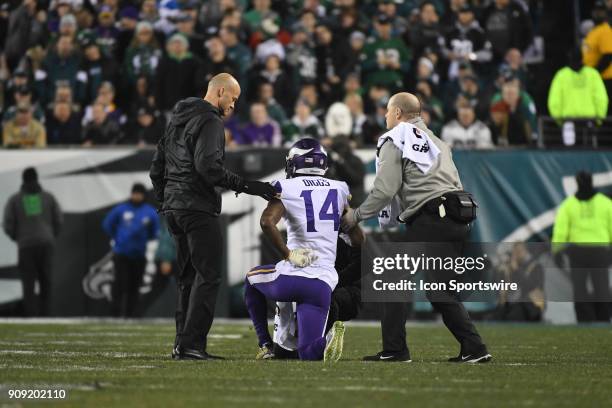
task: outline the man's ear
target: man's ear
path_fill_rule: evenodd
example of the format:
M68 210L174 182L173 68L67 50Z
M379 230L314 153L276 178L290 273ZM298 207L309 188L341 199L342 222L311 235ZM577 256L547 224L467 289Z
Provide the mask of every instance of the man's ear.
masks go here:
M222 97L225 91L225 88L224 87L220 87L218 90L218 96L219 98Z

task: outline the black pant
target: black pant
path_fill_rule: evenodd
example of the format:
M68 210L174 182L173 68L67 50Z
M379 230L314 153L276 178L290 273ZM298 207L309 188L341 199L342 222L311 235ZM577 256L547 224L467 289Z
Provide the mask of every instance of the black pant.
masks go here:
M115 273L115 278L112 285L112 315L116 317L134 317L139 296L139 290L146 265L146 257L128 257L124 255L114 254L113 261Z
M24 316L39 316L48 314L50 286L51 265L53 250L52 245L39 245L19 249L18 258L18 267L22 283L24 311ZM35 285L37 281L40 289L37 296L35 292Z
M223 239L219 219L200 212L178 211L170 211L166 213L169 230L175 239L177 249L177 269L176 273L178 296L176 314L176 335L175 344L183 348L197 349L202 351L206 351L206 338L212 324L218 290L221 280L221 272L223 257Z
M444 254L437 254L426 248L426 256L450 256L453 251L453 256L461 256L463 243L467 241L470 229L468 225L455 222L447 216L441 219L437 214L422 213L407 227L406 242L439 242L452 243L451 248L445 247ZM441 296L439 292L426 294L435 311L442 315L443 322L460 344L462 353L472 353L479 352L486 347L472 322L463 304L450 294ZM405 322L408 316L409 304L401 302L383 303L383 313L381 322L382 330L383 350L390 352L400 352L407 351ZM427 276L428 280L441 281L440 276L435 276L435 271Z
M578 322L591 322L595 321L610 322L610 312L609 308L610 296L609 276L607 268L610 264L610 255L607 247L571 246L567 251L570 258L571 272L571 276L574 294L574 305L576 316ZM594 291L590 294L587 286L588 280L590 280Z

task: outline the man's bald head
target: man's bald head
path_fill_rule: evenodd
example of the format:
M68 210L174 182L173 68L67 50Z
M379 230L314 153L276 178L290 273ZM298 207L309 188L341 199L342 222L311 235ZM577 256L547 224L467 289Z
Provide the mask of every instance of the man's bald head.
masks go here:
M421 111L421 105L418 97L410 93L405 92L401 92L394 95L389 99L388 107L395 107L399 108L404 116L410 117L414 117L420 115Z
M231 74L225 73L221 73L212 77L208 84L207 92L221 88L229 89L234 88L240 92L240 87L238 82Z
M413 94L405 92L395 94L391 97L387 105L387 111L386 115L387 128L391 129L401 122L415 118L420 116L421 112L421 104L418 98Z
M229 115L234 110L235 104L239 97L241 92L240 86L237 80L231 75L227 73L221 73L216 75L209 81L207 91L204 99L212 105L218 108L220 112L223 116Z

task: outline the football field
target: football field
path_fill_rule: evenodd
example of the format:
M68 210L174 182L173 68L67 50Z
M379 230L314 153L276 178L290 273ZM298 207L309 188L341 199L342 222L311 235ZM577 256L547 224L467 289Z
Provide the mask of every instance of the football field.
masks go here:
M567 326L478 324L494 358L493 363L477 365L456 365L444 361L458 352L456 342L441 324L408 325L413 363L366 363L359 360L364 355L380 349L380 332L376 325L347 325L343 358L333 366L318 362L281 361L255 361L256 343L254 332L247 322L224 322L213 326L207 351L228 357L227 361L171 361L170 354L173 338L173 324L169 321L68 321L28 323L0 322L0 406L29 406L42 401L23 399L9 399L9 390L66 390L66 398L62 400L45 400L46 404L85 407L97 406L146 407L188 406L211 407L239 406L250 407L445 407L597 407L612 406L612 331L609 326Z

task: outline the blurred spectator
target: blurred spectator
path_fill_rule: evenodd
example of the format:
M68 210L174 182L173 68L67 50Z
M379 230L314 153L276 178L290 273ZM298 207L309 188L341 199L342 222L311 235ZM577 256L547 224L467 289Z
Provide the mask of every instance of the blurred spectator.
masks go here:
M47 141L49 145L58 144L64 145L71 144L81 144L81 125L79 116L73 112L69 103L67 102L59 101L54 104L52 112L46 123Z
M556 120L561 121L567 118L603 119L606 115L608 108L608 96L602 79L597 70L588 66L583 66L579 52L574 52L571 56L569 65L560 69L555 75L550 88L548 99L548 108L551 115Z
M583 60L584 64L590 67L595 68L600 72L605 84L608 95L612 95L612 29L609 23L609 12L603 2L597 2L592 12L593 21L595 25L592 30L588 33L583 43Z
M81 110L81 106L74 101L72 89L70 85L67 81L58 81L56 88L55 95L53 99L46 107L47 114L53 110L55 104L60 102L64 102L69 104L73 112L80 114Z
M354 93L363 96L364 90L361 85L361 80L359 74L355 72L348 74L344 82L344 89L345 95L352 94Z
M374 114L369 115L364 127L364 144L369 145L376 145L379 136L383 134L386 130L386 121L385 117L387 109L386 109L389 98L387 95L377 100Z
M378 0L378 12L381 13L386 14L388 18L392 21L392 27L394 36L399 36L405 32L408 27L408 22L405 18L398 14L398 6L402 7L400 3L393 0Z
M443 27L454 27L458 19L458 16L461 10L467 5L469 6L468 0L449 0L449 7L445 11L440 20L440 25Z
M173 107L175 103L181 99L201 93L204 86L200 64L189 51L188 43L184 36L180 34L175 34L169 38L166 44L167 55L164 56L157 67L154 83L156 87L155 96L155 100L158 108L166 112L170 111Z
M348 138L351 134L353 126L351 112L347 105L342 102L334 102L329 108L326 113L324 122L325 136L332 139L341 136Z
M364 112L363 105L363 101L360 95L356 93L350 93L345 96L344 102L350 110L352 121L351 139L356 142L358 146L362 146L364 142L364 126L368 120Z
M610 311L609 307L610 291L608 268L610 264L609 246L612 241L612 201L605 195L594 189L592 175L587 172L582 171L576 174L576 181L578 188L576 194L568 197L563 201L558 209L553 229L552 241L553 245L553 252L560 253L561 249L569 256L572 282L574 293L574 306L578 322L602 321L608 323L610 319ZM588 289L589 280L592 290Z
M75 40L77 33L77 22L75 16L72 14L67 14L62 16L60 20L58 32L56 36L52 37L51 44L54 44L54 40L62 36L67 36Z
M152 145L157 145L158 141L163 135L164 130L161 118L160 118L155 110L147 106L142 106L136 113L136 118L135 122L121 140L120 143L125 144L132 144L141 146Z
M253 8L249 11L244 14L244 19L249 25L252 31L258 32L265 29L261 26L267 21L276 21L279 17L277 13L271 9L271 0L253 0L252 4Z
M511 75L509 76L504 76L504 79L501 83L501 90L492 96L491 105L495 104L499 101L503 99L503 90L505 85L507 84L518 87L519 91L519 104L523 114L528 121L531 128L533 139L537 138L537 121L536 108L533 99L524 89L519 79Z
M519 79L523 87L527 87L528 75L527 69L523 61L523 57L520 51L516 48L510 48L506 53L504 60L499 69L503 72L505 71L510 73L513 76Z
M252 37L252 42L256 44L255 53L255 58L258 63L264 63L270 55L276 55L280 61L284 61L286 55L284 46L276 37L279 27L274 21L267 19L262 26L263 32L261 33L257 33ZM259 42L259 35L266 41Z
M139 295L139 290L146 264L146 249L148 241L155 239L159 231L159 218L155 209L145 202L146 188L140 182L133 185L129 201L116 206L108 213L103 222L103 228L112 240L113 261L115 272L112 287L112 315L118 317L133 317L136 309Z
M32 106L26 102L21 102L17 107L17 111L14 119L4 123L3 136L3 146L13 148L46 147L47 141L45 129L41 123L32 117Z
M435 58L432 59L426 56L420 57L417 63L416 77L416 81L425 81L430 83L433 87L437 87L440 81L440 77L436 70L436 60L435 55L429 55Z
M301 87L298 99L302 99L308 102L312 114L319 119L323 117L325 113L323 108L319 102L319 94L316 85L312 83L308 84L305 84Z
M215 75L224 72L234 75L237 71L237 67L227 56L225 46L219 37L211 37L206 43L206 47L208 51L208 55L204 65L205 81L207 82Z
M157 300L159 297L173 281L172 276L177 266L176 248L174 239L168 230L167 223L165 217L160 216L160 223L158 245L154 256L154 260L156 267L156 272L150 284L150 291L143 295L140 300L137 315L141 316L144 314L139 311L147 310L148 306Z
M150 84L152 78L142 75L136 81L135 87L132 91L132 95L130 99L129 115L130 119L136 115L140 108L145 107L152 109L156 109L152 86Z
M351 207L358 206L365 198L364 181L366 172L364 164L359 157L355 155L350 140L345 136L340 135L333 138L327 138L323 139L323 145L327 148L329 157L327 177L339 180L346 182L352 195L350 203Z
M126 117L118 107L115 102L115 89L111 82L102 82L98 89L97 95L94 102L86 108L82 121L83 125L86 125L93 120L93 116L92 112L94 104L101 104L105 107L105 111L110 119L122 125L126 122Z
M433 88L430 82L421 79L416 85L416 91L415 93L421 102L421 104L429 109L432 113L432 123L431 130L438 134L437 130L440 130L444 121L444 111L442 103L433 92Z
M522 242L513 245L509 261L503 267L501 271L503 280L506 282L516 283L519 290L515 291L501 291L500 296L499 303L494 315L494 320L522 322L538 322L542 320L543 314L545 308L544 285L544 270L541 264L530 252L526 244Z
M270 82L274 88L274 97L283 106L290 106L293 96L290 77L282 70L280 57L275 54L271 54L266 58L264 66L255 71L255 77L248 82L252 86L251 95L256 96L256 85L262 81Z
M236 69L237 77L242 88L247 89L248 72L252 64L252 54L250 49L244 44L240 42L237 29L230 27L225 27L220 30L219 36L225 47L225 50L228 58Z
M16 89L22 87L26 86L31 87L31 83L30 78L28 74L25 70L21 68L17 68L12 75L5 84L4 93L5 98L4 105L9 106L15 104L15 100L14 93ZM0 71L2 67L1 65L4 60L0 57ZM0 80L1 85L3 81Z
M38 103L32 103L32 92L29 86L24 85L15 89L14 96L15 104L7 109L2 117L2 122L6 122L13 119L16 115L18 105L23 104L28 104L32 106L33 117L44 125L45 119L44 111Z
M515 145L528 145L532 143L532 134L536 131L531 125L529 108L522 103L520 89L516 82L508 82L503 85L500 99L492 103L491 108L491 117L493 125L494 139L498 145L502 146Z
M156 0L143 0L141 5L139 17L141 22L147 22L153 25L158 21L160 17L157 7Z
M3 227L5 232L18 246L18 267L22 284L24 311L25 317L46 315L49 311L49 298L51 286L51 268L54 244L59 234L63 221L62 211L54 196L40 187L36 170L31 167L25 169L22 174L23 183L19 192L11 196L7 202L4 211ZM35 288L38 282L38 294Z
M98 25L96 29L96 34L97 42L103 54L110 58L114 58L117 51L117 43L120 32L115 23L116 14L117 10L114 10L111 6L104 4L100 9L98 16Z
M36 0L23 0L20 6L13 10L10 14L8 23L7 36L3 49L9 70L13 71L25 53L27 49L36 44L43 39L44 31L43 20L36 10L37 4Z
M396 90L402 88L404 77L409 72L411 57L411 53L402 40L396 37L392 37L392 27L391 22L386 14L378 14L374 21L374 40L366 45L364 48L365 59L362 64L364 78L367 78L366 87L369 87L375 84L388 86L391 90Z
M293 74L293 82L294 86L298 87L306 83L312 83L316 82L317 76L317 59L311 38L303 25L299 24L295 27L291 41L287 47L287 53L286 60L288 65L291 69Z
M531 21L527 13L521 4L514 0L494 0L492 4L488 6L484 13L483 20L488 39L491 43L495 61L500 62L509 48L516 48L523 53L531 43L533 39L533 33Z
M133 86L140 76L146 76L152 78L159 63L162 56L162 52L154 35L153 26L148 21L142 21L137 24L134 36L126 52L123 64L124 70L129 86Z
M423 1L419 7L419 17L418 22L411 27L406 33L406 43L412 47L412 54L415 61L422 57L426 50L438 54L442 37L442 33L439 24L439 16L432 1Z
M473 107L478 119L484 121L488 120L489 116L489 102L483 92L481 92L478 79L473 74L468 74L459 80L460 91L455 102L455 107L457 103L467 103Z
M270 119L264 104L260 102L256 102L250 106L250 120L238 135L234 135L233 140L240 145L267 146L280 146L282 138L279 125L275 121Z
M86 37L81 44L83 52L83 58L80 69L76 77L80 83L79 85L85 89L79 93L83 96L82 103L87 104L94 100L102 83L105 81L116 82L118 77L119 68L114 58L107 57L102 54L98 45L92 37Z
M112 144L117 143L121 138L121 131L118 123L110 118L104 105L97 101L91 108L92 121L86 124L83 130L83 135L82 139L85 146Z
M58 39L55 49L51 50L44 60L40 71L35 73L37 84L39 99L45 104L52 100L58 81L65 81L69 83L73 93L79 101L83 99L81 95L77 94L77 79L80 66L80 58L75 49L74 40L68 36L63 36Z
M275 121L279 124L283 124L287 120L287 116L285 111L282 106L278 103L274 97L274 90L273 85L266 81L264 81L259 84L259 93L258 102L262 103L266 106L268 115Z
M364 33L360 31L353 31L350 35L348 44L350 48L348 48L347 55L347 59L346 66L348 71L353 74L358 75L361 73L361 65L363 56L363 50L366 41L366 37ZM347 78L344 75L343 78Z
M196 24L196 18L188 13L186 12L181 12L173 19L178 33L184 35L188 42L190 51L194 53L194 55L201 59L205 58L205 51L208 46L203 35L195 30Z
M459 63L469 61L478 72L482 72L485 64L492 60L491 44L487 39L485 34L475 17L473 8L467 4L458 9L458 16L453 28L449 30L444 38L443 53L450 63L448 69L448 77L452 79L458 76Z
M352 67L348 66L346 62L350 63L350 56L347 52L349 47L344 39L336 37L329 26L321 24L316 27L316 44L315 53L317 60L317 80L321 92L321 96L324 100L325 105L329 105L334 101L340 99L342 88L339 86L341 82L341 78L345 77Z
M323 137L324 133L321 123L317 117L312 114L311 106L309 102L302 98L297 101L295 109L295 114L289 123L288 123L283 127L284 145L290 145L300 138L309 137L316 139L320 139Z
M458 107L457 112L457 119L453 120L444 126L441 133L441 139L450 145L454 148L473 149L484 149L493 147L491 133L488 127L482 122L477 119L473 108L468 104L463 104Z

